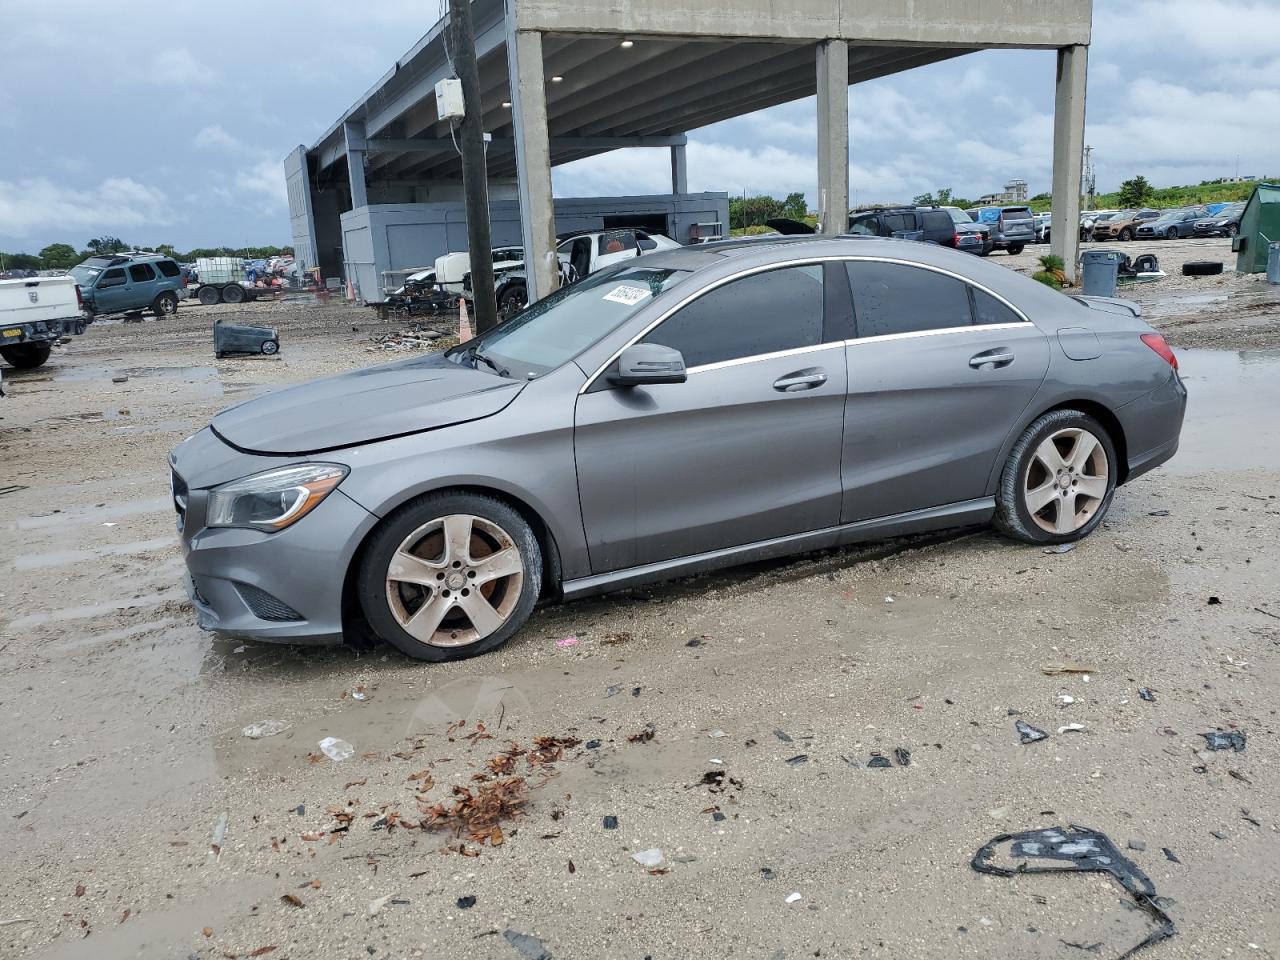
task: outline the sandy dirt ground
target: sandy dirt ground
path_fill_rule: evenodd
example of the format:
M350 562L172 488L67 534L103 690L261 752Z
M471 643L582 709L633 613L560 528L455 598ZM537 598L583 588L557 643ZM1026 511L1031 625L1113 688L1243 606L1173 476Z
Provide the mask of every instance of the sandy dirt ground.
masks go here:
M1129 292L1178 346L1190 397L1182 451L1173 462L1121 489L1106 523L1075 550L1059 556L974 529L800 558L544 609L500 652L454 665L420 665L387 648L293 648L215 640L192 623L167 487L166 452L223 407L284 385L402 355L370 341L400 327L356 306L289 303L182 309L174 320L95 325L34 372L3 371L11 395L0 402L0 601L0 957L63 958L654 958L1117 958L1156 928L1132 896L1104 874L984 876L969 861L994 835L1077 823L1104 832L1149 879L1178 933L1139 956L1178 958L1280 956L1280 378L1280 304L1255 277L1181 278L1178 258L1231 258L1225 241L1151 243L1170 279ZM279 358L213 360L208 326L216 311L280 326ZM524 807L496 833L480 818L461 833L428 827L473 791L475 815L500 777L520 778L504 798ZM1245 749L1208 752L1201 732L1244 731ZM325 736L349 741L355 754L334 763L317 746ZM268 719L288 725L281 734L250 740L242 728ZM1050 735L1025 746L1013 727L1020 719ZM1037 250L992 260L1030 270ZM656 847L661 859L647 867L632 856Z

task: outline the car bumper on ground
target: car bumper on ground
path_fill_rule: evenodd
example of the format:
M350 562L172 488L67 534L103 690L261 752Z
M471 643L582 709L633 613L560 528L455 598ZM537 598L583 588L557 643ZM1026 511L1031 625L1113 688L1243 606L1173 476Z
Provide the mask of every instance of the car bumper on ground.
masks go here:
M337 490L295 525L276 533L240 528L203 528L183 540L184 557L188 570L188 588L200 627L222 635L266 641L321 644L341 642L343 634L343 584L360 544L378 519ZM187 516L193 519L203 511L193 491Z

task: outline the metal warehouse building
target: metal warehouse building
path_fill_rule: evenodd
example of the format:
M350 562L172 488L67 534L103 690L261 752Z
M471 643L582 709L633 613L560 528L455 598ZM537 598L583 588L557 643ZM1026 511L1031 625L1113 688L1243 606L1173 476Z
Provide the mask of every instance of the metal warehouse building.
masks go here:
M555 233L568 229L636 225L667 233L683 243L727 225L727 195L687 193L684 134L699 127L817 93L817 180L821 231L835 234L845 230L849 193L848 86L990 47L1057 50L1052 192L1054 224L1078 222L1084 125L1087 50L1091 32L1092 0L667 0L474 0L473 7L488 154L494 244L523 244L533 266L532 298L553 288ZM285 161L294 248L305 264L351 280L362 299L377 299L395 271L430 265L444 251L466 249L460 161L448 125L435 115L434 85L453 74L443 22L438 23L310 148L299 146ZM636 145L670 151L672 193L645 197L553 199L550 170L556 164ZM1076 230L1053 230L1052 246L1073 273L1078 247Z

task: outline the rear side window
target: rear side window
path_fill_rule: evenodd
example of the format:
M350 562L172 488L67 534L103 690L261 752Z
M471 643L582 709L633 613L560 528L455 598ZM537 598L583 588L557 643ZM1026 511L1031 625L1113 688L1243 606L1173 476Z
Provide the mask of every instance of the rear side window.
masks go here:
M890 235L895 232L908 231L915 229L914 217L908 214L888 214L883 216L882 221L885 233Z
M646 336L643 341L664 345L681 351L687 367L698 366L820 344L823 340L823 268L821 263L773 270L739 279L711 291L678 311Z
M849 233L855 235L874 236L878 236L878 223L875 217L863 217L853 220L850 224L849 229Z
M1001 324L1023 322L1021 318L1002 302L984 291L975 287L971 288L974 300L974 322L979 325Z
M599 238L599 254L604 255L637 250L637 245L634 232L630 230L617 230L603 232Z
M156 263L160 273L166 277L172 278L180 275L180 269L175 262L167 260L161 260Z
M155 279L155 273L149 264L133 264L128 268L131 280L135 282L147 282Z
M954 277L910 265L872 261L851 261L846 264L853 298L857 332L860 338L970 326L972 321L967 285Z
M953 222L949 214L944 211L925 211L923 214L923 225L926 230L952 232Z

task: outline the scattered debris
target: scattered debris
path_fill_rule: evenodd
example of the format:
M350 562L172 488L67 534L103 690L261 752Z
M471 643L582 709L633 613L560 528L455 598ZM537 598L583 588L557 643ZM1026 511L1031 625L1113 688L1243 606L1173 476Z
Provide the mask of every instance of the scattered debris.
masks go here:
M656 734L656 726L652 723L647 723L642 731L626 736L629 743L647 743L653 740Z
M618 684L614 684L607 687L604 696L608 698L612 697L622 692L622 685Z
M467 895L458 898L456 902L459 909L469 909L474 906L477 901L476 895Z
M1280 614L1275 613L1267 610L1261 607L1254 607L1253 609L1258 612L1273 618L1280 619Z
M1141 852L1146 850L1146 842L1135 838L1129 840L1127 844L1128 848L1132 850Z
M1049 547L1043 548L1043 553L1048 554L1066 554L1076 549L1077 544L1074 542L1068 542Z
M1125 960L1144 948L1174 936L1176 931L1172 919L1161 906L1152 881L1117 849L1107 836L1098 831L1073 825L1065 829L1049 828L996 836L976 852L971 864L978 872L1004 877L1011 877L1034 873L1099 872L1108 873L1130 894L1138 906L1159 924L1146 938L1120 955L1119 960ZM998 848L1006 844L1010 867L993 863Z
M1221 605L1221 601L1219 597L1211 595L1207 599L1207 605Z
M867 764L867 769L887 769L892 767L890 759L877 752L873 752Z
M552 960L552 955L546 948L543 941L535 937L521 933L509 928L502 933L505 940L526 960Z
M280 720L268 719L247 725L242 728L242 735L251 739L259 739L274 736L289 728L289 724Z
M451 808L444 803L430 805L419 803L419 810L429 816L419 824L426 830L450 829L474 842L483 843L487 840L494 847L505 841L499 823L513 819L521 814L527 801L527 783L523 777L515 776L478 784L474 790L456 784L451 790L456 799Z
M1068 732L1082 732L1086 730L1085 725L1080 723L1073 723L1062 726L1059 726L1057 731L1060 735Z
M800 754L788 758L785 762L791 766L798 766L808 762L809 758L807 754Z
M211 839L209 855L216 860L220 860L220 855L224 844L226 832L229 820L229 813L224 811L218 817L213 828Z
M1155 702L1155 691L1147 687L1140 687L1138 691L1139 697L1143 700L1149 702Z
M318 742L320 749L329 759L335 762L339 762L349 758L354 754L354 747L346 741L332 737L327 737Z
M708 735L711 738L722 738L727 736L726 732L721 729L716 729L711 731Z
M129 378L128 375L116 375L118 376L113 376L111 382L114 384L120 384L128 382Z
M1162 847L1162 852L1168 861L1178 864L1182 863L1175 853L1173 853L1169 847Z
M1246 745L1246 734L1242 729L1228 732L1215 731L1199 734L1207 741L1207 748L1211 751L1232 750L1236 752L1244 752Z
M1170 511L1166 509L1159 510L1149 511L1148 515L1154 517L1166 517L1170 515Z
M776 873L771 867L761 867L760 871L763 879L768 880L776 879Z
M908 766L910 762L911 753L906 747L898 747L893 750L894 757L899 766Z
M579 642L579 638L573 634L556 640L556 646L559 648L566 648L577 645Z
M367 909L368 916L374 916L381 912L382 909L395 898L396 894L391 893L371 901Z
M775 729L774 734L776 738L785 743L789 743L793 742L793 738L783 730L779 729Z
M1066 660L1059 664L1045 665L1041 668L1043 674L1048 675L1081 674L1090 674L1098 672L1095 666L1072 660Z
M280 897L281 902L296 908L303 908L305 905L301 898L292 893L286 893Z
M632 858L634 861L647 868L654 868L659 867L664 860L664 856L661 848L649 848L633 854Z
M607 635L601 640L601 645L616 645L631 642L634 638L630 632L620 631L616 633Z
M785 902L789 904L801 901L803 896L797 891L794 891L785 898Z
M701 778L700 785L707 786L710 793L720 793L731 787L741 791L745 788L744 782L740 779L729 776L726 770L717 769L708 771Z
M606 815L603 819L603 828L607 830L613 830L618 829L619 824L617 816L613 815Z
M1058 698L1064 705L1069 705L1075 703L1075 698L1070 695L1059 695Z
M1034 727L1021 720L1015 720L1015 728L1020 737L1020 743L1024 744L1028 744L1040 741L1046 739L1048 736L1047 732Z
M691 648L697 648L703 646L709 638L703 636L695 637L686 642L685 646Z

